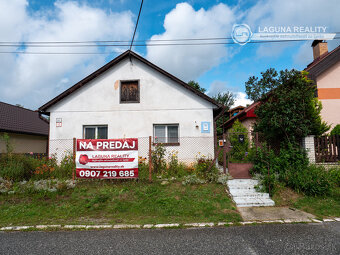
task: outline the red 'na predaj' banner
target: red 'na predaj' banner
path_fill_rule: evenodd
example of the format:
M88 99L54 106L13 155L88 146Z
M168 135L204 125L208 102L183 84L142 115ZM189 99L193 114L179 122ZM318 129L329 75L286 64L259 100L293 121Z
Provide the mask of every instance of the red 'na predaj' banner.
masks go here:
M76 146L76 177L81 178L103 178L107 179L124 178L138 178L138 138L128 138L126 139L77 139Z

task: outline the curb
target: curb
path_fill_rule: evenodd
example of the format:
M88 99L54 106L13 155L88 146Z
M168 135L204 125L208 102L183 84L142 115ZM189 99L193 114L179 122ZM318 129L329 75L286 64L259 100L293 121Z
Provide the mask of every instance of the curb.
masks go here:
M161 224L147 224L143 225L129 224L109 225L111 224L97 225L43 225L21 226L15 226L1 227L0 230L1 232L10 231L35 230L70 230L93 229L153 229L176 228L198 228L217 227L230 226L234 225L236 226L241 225L264 224L274 224L272 223L280 224L303 223L314 223L336 222L340 222L340 218L331 218L320 220L312 218L304 221L292 219L278 220L252 221L247 221L234 223L232 222L221 222L215 223L211 222L203 223L189 223L181 224L177 223Z

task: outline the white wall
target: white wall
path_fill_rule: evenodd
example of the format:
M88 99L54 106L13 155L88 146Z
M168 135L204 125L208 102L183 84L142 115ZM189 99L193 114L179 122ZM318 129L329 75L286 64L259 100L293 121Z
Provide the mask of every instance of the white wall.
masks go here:
M155 70L133 58L131 63L127 58L100 76L90 82L49 109L50 115L50 153L54 152L53 144L55 139L62 139L83 138L83 125L108 125L108 138L139 137L153 136L153 124L179 124L179 136L182 137L180 146L173 149L180 151L188 151L191 158L199 152L213 156L213 109L214 105L198 96ZM119 104L120 94L118 83L121 80L136 80L140 80L140 103ZM201 121L210 121L210 133L201 133ZM187 138L185 143L183 137L203 137L208 142L201 145L198 139ZM62 118L62 127L56 127L56 118ZM189 157L186 152L184 157Z

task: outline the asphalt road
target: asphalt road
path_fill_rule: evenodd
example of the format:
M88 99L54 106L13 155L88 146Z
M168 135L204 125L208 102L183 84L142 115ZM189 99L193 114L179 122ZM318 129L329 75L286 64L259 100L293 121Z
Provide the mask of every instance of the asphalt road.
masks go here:
M328 254L340 254L340 221L331 223L303 224L274 224L229 227L225 228L179 229L163 229L115 230L83 231L27 232L0 232L0 254L149 254L264 254Z

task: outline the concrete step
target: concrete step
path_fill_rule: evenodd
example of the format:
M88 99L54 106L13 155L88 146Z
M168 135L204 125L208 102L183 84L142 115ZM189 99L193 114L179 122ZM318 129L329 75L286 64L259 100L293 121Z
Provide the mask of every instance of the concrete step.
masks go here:
M255 206L273 206L275 205L274 201L268 198L241 198L235 197L233 199L237 205L238 207Z
M255 185L259 183L259 181L258 180L248 179L232 179L234 180L230 180L229 179L228 184L232 185L234 184L236 185L241 184L253 184Z
M267 193L232 193L230 194L234 197L232 198L270 198L269 194Z
M253 185L228 185L229 189L234 189L243 190L241 189L247 190L252 189L250 190L255 190L255 186Z
M258 192L255 188L255 186L259 185L259 181L250 179L236 179L228 181L228 186L230 194L235 203L237 207L244 207L267 206L273 206L275 205L274 201L270 199L269 193Z

